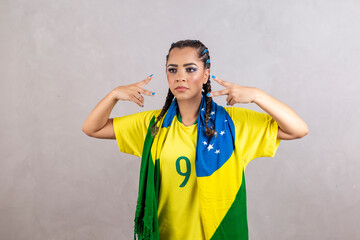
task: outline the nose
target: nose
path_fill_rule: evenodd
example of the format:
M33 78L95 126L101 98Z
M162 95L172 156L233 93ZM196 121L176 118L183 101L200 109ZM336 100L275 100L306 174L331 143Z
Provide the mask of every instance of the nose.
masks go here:
M183 81L184 83L185 79L185 75L180 71L178 72L177 73L176 78L176 82L179 82Z

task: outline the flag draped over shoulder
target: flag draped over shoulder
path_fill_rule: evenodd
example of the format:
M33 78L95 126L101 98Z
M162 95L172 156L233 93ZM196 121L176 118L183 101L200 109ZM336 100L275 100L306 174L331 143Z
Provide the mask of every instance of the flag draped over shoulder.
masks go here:
M195 165L198 188L200 212L202 222L206 239L216 240L217 239L225 240L230 239L248 239L248 231L246 207L246 192L244 174L244 163L238 159L240 155L239 150L235 146L235 129L234 124L231 118L224 108L213 101L211 103L211 110L209 123L209 127L213 126L216 132L215 136L209 137L205 134L205 114L206 104L204 95L203 94L198 118L196 152L195 157ZM167 133L171 127L171 124L178 111L177 101L175 98L166 114L158 124L159 128L158 134L154 137L151 136L151 126L155 121L155 116L151 119L145 140L143 149L140 172L139 189L135 218L134 239L145 240L159 240L159 227L157 209L159 197L160 181L159 158L163 144L166 139Z

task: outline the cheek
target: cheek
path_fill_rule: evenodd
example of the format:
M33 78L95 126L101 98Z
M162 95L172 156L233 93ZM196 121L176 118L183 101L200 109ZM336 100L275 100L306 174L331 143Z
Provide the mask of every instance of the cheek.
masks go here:
M202 85L202 80L203 82L202 76L198 75L199 76L194 76L189 79L190 82L195 85Z
M173 77L172 79L170 75L170 78L168 75L167 79L169 87L170 86L174 85L175 81Z
M174 81L171 76L172 75L166 74L167 80L170 85L171 82L175 82Z

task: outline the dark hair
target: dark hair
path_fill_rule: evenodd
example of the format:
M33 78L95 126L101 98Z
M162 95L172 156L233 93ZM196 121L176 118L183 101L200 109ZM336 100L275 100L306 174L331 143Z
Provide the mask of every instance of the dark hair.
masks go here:
M173 48L177 48L181 49L185 47L191 47L197 50L199 59L204 63L204 69L210 69L211 64L210 63L210 57L209 52L207 48L201 41L197 40L181 40L172 44L166 57L166 61L167 63L170 52ZM216 133L212 125L209 129L208 125L211 111L211 106L212 98L206 96L207 93L211 92L210 74L207 81L203 86L203 89L205 96L206 104L205 116L206 136L212 136ZM167 97L164 105L154 124L151 127L152 136L156 135L159 129L156 125L161 119L169 108L173 100L174 96L169 88Z

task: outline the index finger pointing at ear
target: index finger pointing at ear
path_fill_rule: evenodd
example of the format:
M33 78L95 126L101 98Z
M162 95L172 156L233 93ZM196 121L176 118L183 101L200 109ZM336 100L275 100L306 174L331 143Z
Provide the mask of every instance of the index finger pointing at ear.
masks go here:
M213 74L212 78L221 85L225 87L227 87L232 84L230 83L225 81L217 77L216 78Z
M152 78L153 78L153 74L151 74L151 75L147 77L147 78L142 81L139 82L139 86L142 87L149 83Z

